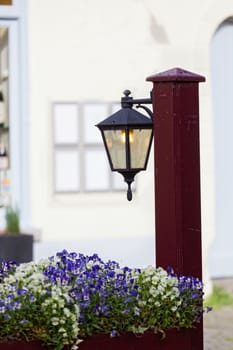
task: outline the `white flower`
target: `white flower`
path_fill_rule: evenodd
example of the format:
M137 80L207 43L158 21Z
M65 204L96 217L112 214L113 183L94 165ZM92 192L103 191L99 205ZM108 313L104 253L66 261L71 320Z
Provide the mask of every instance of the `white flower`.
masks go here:
M92 269L93 264L94 264L93 260L91 260L89 261L88 262L86 266L87 266L87 269Z
M67 331L62 327L57 331L60 333L65 333Z
M159 277L155 275L152 277L152 282L153 284L157 284L159 281Z
M74 304L74 306L77 317L79 317L80 313L80 310L78 305L76 304Z
M78 346L77 345L73 345L71 348L71 350L77 350L78 348Z
M163 293L165 289L163 285L161 284L159 284L157 288L158 293L162 294Z
M64 308L65 304L64 300L60 299L58 300L59 308Z
M43 258L41 259L37 262L37 266L38 265L42 267L47 267L48 265L48 259Z
M154 274L155 270L155 268L154 267L150 265L151 266L149 266L146 268L142 270L146 275L151 276Z
M7 309L3 306L0 306L0 314L4 314L6 310Z
M155 287L151 287L149 291L152 296L156 296L158 293L156 288Z
M71 313L69 309L65 307L63 310L64 314L68 317L72 314Z
M53 326L54 325L55 326L59 324L59 318L55 317L54 316L51 320Z

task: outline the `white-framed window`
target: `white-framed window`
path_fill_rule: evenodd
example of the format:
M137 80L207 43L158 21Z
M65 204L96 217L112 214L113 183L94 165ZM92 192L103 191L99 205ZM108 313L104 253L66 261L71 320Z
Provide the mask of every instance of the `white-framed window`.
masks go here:
M31 207L29 195L30 191L29 154L30 153L29 128L28 100L27 49L26 39L27 35L27 24L25 12L26 4L26 0L13 0L11 6L1 6L0 31L0 88L2 96L1 117L1 139L0 143L5 145L8 156L8 169L1 170L0 181L0 226L5 226L5 211L4 206L13 205L17 205L20 209L21 223L23 227L30 226L30 207Z
M123 191L127 190L122 175L111 171L103 143L100 131L94 126L121 108L119 103L100 103L55 102L52 104L53 142L54 193L75 193L94 192Z
M3 207L19 202L23 212L23 200L20 192L22 169L22 165L19 160L22 150L21 148L20 137L21 132L20 127L21 114L20 101L20 96L18 86L20 84L19 75L19 65L18 63L20 55L19 48L19 25L17 20L10 20L0 19L0 90L1 94L0 123L0 148L5 149L7 160L5 163L1 153L0 156L1 160L0 169L0 206Z

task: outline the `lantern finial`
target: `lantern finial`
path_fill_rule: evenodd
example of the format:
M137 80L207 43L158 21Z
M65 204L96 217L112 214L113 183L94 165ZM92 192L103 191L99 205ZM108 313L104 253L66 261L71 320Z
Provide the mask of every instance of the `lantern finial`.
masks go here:
M132 200L132 196L131 183L128 183L127 198L128 201L131 201Z

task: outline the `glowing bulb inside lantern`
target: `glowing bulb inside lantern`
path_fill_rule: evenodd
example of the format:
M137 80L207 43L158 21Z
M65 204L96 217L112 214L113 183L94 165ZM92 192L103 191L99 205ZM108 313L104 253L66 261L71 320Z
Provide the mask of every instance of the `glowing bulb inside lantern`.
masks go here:
M132 143L134 142L134 132L133 130L129 130L129 142ZM124 143L125 143L126 139L126 132L127 131L123 130L121 132L121 142Z

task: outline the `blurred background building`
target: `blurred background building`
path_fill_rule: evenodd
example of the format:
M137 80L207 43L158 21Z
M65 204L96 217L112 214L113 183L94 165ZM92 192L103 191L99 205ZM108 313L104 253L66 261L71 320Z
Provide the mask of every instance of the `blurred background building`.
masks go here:
M163 0L48 0L6 0L7 5L0 6L0 221L4 228L4 206L17 204L20 208L22 229L35 234L34 259L54 254L57 250L66 249L89 253L97 252L104 258L118 259L123 265L142 266L154 263L154 216L153 155L149 163L149 169L136 177L133 202L126 201L125 186L120 175L111 173L106 158L99 132L94 125L119 108L119 102L123 90L130 89L135 97L148 97L153 86L144 80L148 76L177 66L205 76L208 82L200 85L201 178L202 192L202 214L204 278L208 290L210 277L233 277L233 234L231 229L233 213L233 25L233 0L179 0L175 1Z

